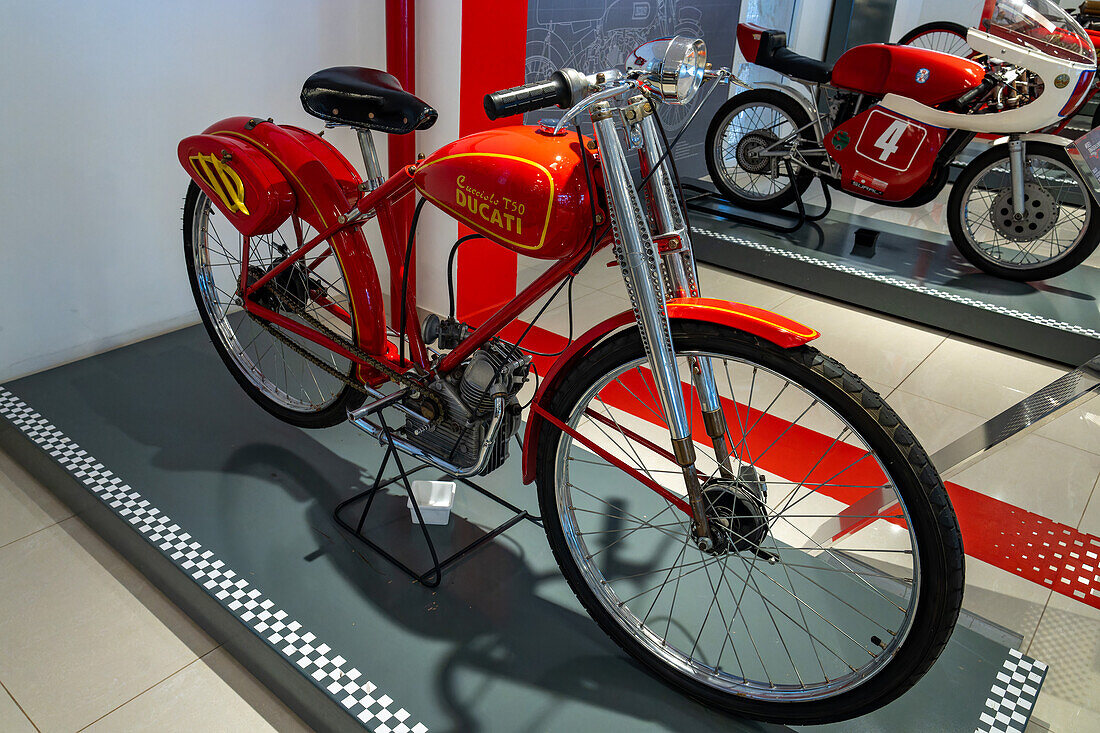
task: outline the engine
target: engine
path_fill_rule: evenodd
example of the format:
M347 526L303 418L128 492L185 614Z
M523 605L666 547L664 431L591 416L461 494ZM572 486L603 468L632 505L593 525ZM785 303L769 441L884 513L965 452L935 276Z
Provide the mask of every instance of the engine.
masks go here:
M494 399L498 395L505 395L505 407L502 424L490 451L490 459L479 475L485 475L503 464L508 456L508 443L518 430L522 410L516 396L528 377L531 360L512 345L498 339L492 339L473 354L465 366L432 383L429 388L441 398L444 405L444 415L427 430L422 423L411 417L407 418L405 429L406 437L410 442L455 465L469 466L476 462L492 421Z

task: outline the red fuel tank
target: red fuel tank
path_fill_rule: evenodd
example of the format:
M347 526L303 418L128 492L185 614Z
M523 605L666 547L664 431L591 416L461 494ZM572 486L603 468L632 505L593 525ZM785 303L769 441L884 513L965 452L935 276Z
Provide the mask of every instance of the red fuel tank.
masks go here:
M527 256L543 259L563 259L573 254L587 242L592 225L585 170L585 155L593 186L599 185L595 157L590 150L582 148L574 133L555 135L544 127L508 126L470 135L440 148L417 167L413 181L419 192L436 206L491 240Z
M941 52L917 47L886 44L867 44L854 47L843 54L837 61L832 71L831 82L834 86L876 96L892 93L911 98L928 106L934 106L955 99L965 92L979 85L984 77L984 68L976 62Z

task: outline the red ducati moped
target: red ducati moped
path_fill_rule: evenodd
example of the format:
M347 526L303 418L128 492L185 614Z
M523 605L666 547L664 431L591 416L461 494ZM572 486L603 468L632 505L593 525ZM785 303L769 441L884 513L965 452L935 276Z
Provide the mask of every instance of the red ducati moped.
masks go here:
M301 96L307 111L333 125L354 128L364 153L365 179L325 139L299 128L248 117L227 118L179 144L179 160L192 179L184 214L184 249L196 304L216 349L242 388L266 411L294 425L317 428L346 421L454 477L482 475L501 467L521 426L520 390L533 376L531 354L500 337L502 330L544 294L560 291L596 253L611 247L633 307L576 337L542 375L522 431L522 480L535 483L546 533L561 570L584 607L608 635L656 676L711 707L763 719L805 723L846 719L888 703L914 684L943 650L959 612L964 581L960 531L940 477L911 433L877 394L843 366L806 344L819 334L805 325L749 305L701 297L688 222L657 109L689 101L705 81L729 79L729 71L707 71L704 42L677 36L637 48L625 68L588 75L564 68L547 80L487 95L485 109L493 119L557 105L568 110L556 126L511 126L466 136L385 178L378 164L371 131L405 135L432 125L437 113L382 71L349 67L326 69L307 79ZM399 230L393 207L408 195L429 202L502 247L552 263L544 274L478 327L432 316L421 324L409 278L413 233ZM394 286L403 291L398 329L387 330L379 281L361 225L377 218ZM594 124L594 140L568 126L584 112ZM626 150L637 150L644 178L637 184L627 164Z

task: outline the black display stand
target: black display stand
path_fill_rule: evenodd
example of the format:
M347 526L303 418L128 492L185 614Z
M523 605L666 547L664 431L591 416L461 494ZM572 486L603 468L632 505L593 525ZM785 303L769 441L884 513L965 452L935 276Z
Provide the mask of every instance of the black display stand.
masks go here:
M808 216L802 194L795 181L793 170L789 161L784 161L788 177L794 187L797 212L781 210L769 213L781 219L791 220L791 224L778 224L755 218L747 217L734 213L724 206L720 208L713 207L714 202L728 205L727 201L719 192L684 182L681 187L698 194L686 199L685 203L690 209L729 221L751 225L778 234L786 234L795 232L808 222L819 221L828 215L832 207L832 201L828 186L822 180L821 185L825 202L822 211Z
M440 561L437 551L414 495L409 477L426 469L440 470L426 463L407 472L390 435L390 429L383 416L378 413L385 437L386 450L378 470L372 487L341 502L333 511L333 517L337 524L415 580L430 588L438 587L441 583L443 570L483 546L522 521L527 520L541 527L541 518L517 507L501 497L468 479L443 473L473 489L514 513L512 517ZM363 534L363 528L368 514L379 491L399 481L402 482L422 533L433 563L429 570L419 573ZM341 515L348 506L365 498L366 502L354 526ZM383 481L383 479L391 455L398 469L398 475Z

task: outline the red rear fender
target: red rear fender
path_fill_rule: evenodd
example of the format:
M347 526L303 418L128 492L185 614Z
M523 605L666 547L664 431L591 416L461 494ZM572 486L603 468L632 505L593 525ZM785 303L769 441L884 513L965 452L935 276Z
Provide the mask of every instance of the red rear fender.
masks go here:
M681 298L669 301L667 308L670 320L706 322L727 326L758 336L784 348L800 346L820 336L816 330L785 317L750 305L709 298ZM545 410L549 410L549 403L563 379L592 348L616 331L634 323L633 311L626 311L604 321L577 338L553 365L543 380L534 402ZM535 477L535 460L540 432L544 419L532 410L528 415L523 447L523 483L531 483Z
M762 35L767 29L754 23L743 22L738 24L736 31L737 46L741 50L742 54L748 62L754 63L758 53Z
M210 126L202 135L187 139L227 140L246 149L262 153L293 192L294 213L314 229L308 238L338 225L338 218L351 208L352 193L357 191L359 179L352 166L332 146L307 131L249 117L234 117L222 120ZM383 305L377 272L365 238L359 227L339 229L330 240L347 282L356 332L359 346L371 354L384 355L387 349ZM257 200L265 192L241 190L243 201ZM185 155L181 144L180 157L186 169L191 154ZM242 185L250 180L262 181L259 176L242 180ZM263 233L257 229L250 233Z

